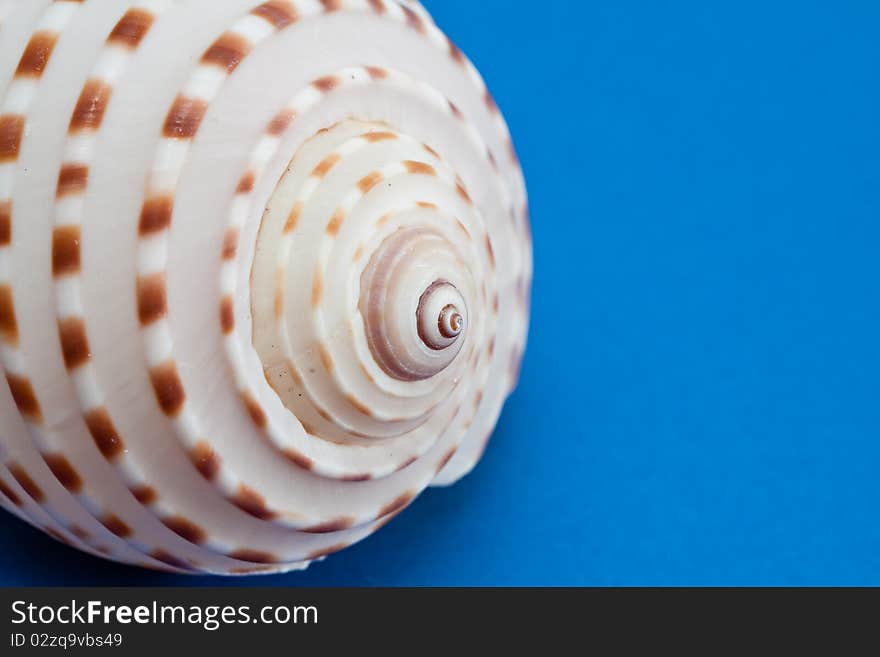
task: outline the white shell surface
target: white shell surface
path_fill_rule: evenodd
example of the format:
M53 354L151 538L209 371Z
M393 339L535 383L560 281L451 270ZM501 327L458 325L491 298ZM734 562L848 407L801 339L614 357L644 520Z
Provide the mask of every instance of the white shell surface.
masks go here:
M238 574L292 570L363 539L403 509L428 485L453 483L476 465L517 376L528 328L531 248L524 183L506 125L477 72L417 3L392 0L54 0L0 4L0 359L7 383L0 392L0 503L11 512L73 546L118 561L177 572Z

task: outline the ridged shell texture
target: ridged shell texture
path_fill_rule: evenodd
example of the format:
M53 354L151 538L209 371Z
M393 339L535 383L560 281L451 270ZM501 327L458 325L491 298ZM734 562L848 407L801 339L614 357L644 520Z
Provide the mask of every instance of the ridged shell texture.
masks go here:
M0 3L0 358L6 383L0 390L0 503L12 513L73 547L114 560L173 572L237 574L294 570L367 537L407 506L428 486L450 484L474 468L518 375L526 339L531 278L531 245L524 183L506 124L477 71L416 2L393 0L24 0Z

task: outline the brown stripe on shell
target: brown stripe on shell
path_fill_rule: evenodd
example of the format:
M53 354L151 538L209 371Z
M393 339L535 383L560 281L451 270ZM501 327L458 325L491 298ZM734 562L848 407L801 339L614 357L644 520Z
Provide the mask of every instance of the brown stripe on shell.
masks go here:
M137 297L139 322L144 326L151 324L165 316L167 309L167 301L164 272L160 272L155 274L139 277L137 283Z
M373 143L388 140L398 139L395 133L388 131L374 131L365 133L361 137L367 141Z
M175 418L182 408L185 401L185 392L176 365L173 361L168 361L155 367L150 370L150 377L159 406L165 414Z
M128 538L132 533L131 528L120 518L114 514L110 514L98 520L109 532L122 539Z
M358 187L364 195L369 192L369 191L383 180L383 176L379 171L374 171L362 178L357 184Z
M77 525L70 525L66 528L71 534L81 541L85 542L91 540L91 536L89 532L82 528Z
M509 157L512 163L519 166L519 158L512 140L509 139L507 144Z
M341 83L335 76L326 76L317 79L311 84L320 91L324 93L328 93L337 87Z
M18 158L25 125L25 117L21 115L9 114L0 116L0 163L13 161Z
M349 394L345 396L349 404L362 414L369 417L373 417L374 416L373 412L370 407L365 404L358 399L353 394Z
M425 150L434 157L439 160L442 159L438 152L426 143L421 144Z
M0 338L8 344L16 345L18 341L18 329L11 287L8 285L0 285Z
M74 369L89 361L91 355L83 318L77 317L71 317L58 321L60 342L65 366L69 369Z
M0 479L0 495L4 496L9 502L15 506L21 506L22 502L21 498L10 488Z
M276 269L274 276L275 281L275 285L273 297L273 311L275 316L278 317L282 316L284 305L284 278L285 270L281 269Z
M156 564L151 562L141 561L135 565L137 565L147 570L156 572L167 573L175 573L176 571L169 566L161 565ZM108 550L105 554L109 555L110 551ZM148 556L153 556L152 554Z
M342 517L324 522L307 528L303 528L301 531L312 534L324 534L347 530L354 525L355 519L351 517Z
M190 450L189 457L194 466L205 479L209 480L213 480L219 471L220 467L220 460L211 446L206 441L200 441Z
M181 139L190 139L194 137L198 130L207 110L207 104L204 100L188 97L181 94L175 100L166 117L163 129L163 134L166 138Z
M254 190L255 179L255 175L253 171L248 171L241 178L236 188L236 194L247 194Z
M488 89L486 89L484 96L484 101L488 109L493 113L498 113L499 109L496 102Z
M436 472L439 473L448 464L455 454L457 450L457 447L452 447L447 451L441 459L436 468Z
M169 529L182 538L187 541L194 544L201 544L206 540L207 536L206 532L196 524L190 520L182 516L177 515L162 519L162 523Z
M277 29L281 29L296 21L298 17L297 11L289 2L282 0L270 0L254 8L251 13L267 21Z
M474 401L474 409L478 408L481 404L483 399L484 394L483 391L479 391L475 394Z
M323 6L326 12L330 13L341 9L341 0L320 0L321 5Z
M272 136L279 136L283 134L295 117L295 111L286 108L275 115L266 128L267 133Z
M381 14L385 13L386 9L385 5L383 0L367 0L370 6L376 13Z
M157 549L150 553L150 557L171 567L183 570L192 570L192 566L185 561L161 549Z
M316 407L315 409L319 416L328 422L332 422L333 418L328 411L321 407Z
M416 462L419 459L415 456L411 456L395 468L395 472L399 472L407 468Z
M395 519L402 511L402 510L391 514L384 517L380 519L374 524L372 528L372 532L377 532L383 528Z
M0 201L0 246L8 246L11 242L11 223L12 201L8 199Z
M231 500L234 505L250 515L262 520L273 520L277 515L269 509L262 495L250 488L244 485L240 485L237 493Z
M384 517L402 509L409 505L416 496L416 493L409 491L402 494L381 508L376 519Z
M235 323L234 316L234 302L231 296L227 295L221 299L220 310L220 322L222 332L227 335L233 331Z
M485 240L485 246L490 265L492 269L495 269L496 263L494 252L491 241L490 237L487 233Z
M424 22L420 16L412 9L401 3L400 7L403 11L405 15L407 24L414 29L423 33L425 32L425 27Z
M71 547L76 547L76 544L67 537L63 532L48 526L43 526L42 529L45 533L57 541Z
M97 130L101 125L112 91L112 87L97 79L87 81L80 95L73 112L69 126L69 132L73 133L85 130Z
M239 235L238 227L229 227L224 235L222 250L222 258L225 260L232 260L235 256L237 251Z
M246 392L242 394L242 399L249 415L251 419L257 427L262 429L266 427L267 422L267 418L265 413L258 401L250 394Z
M250 51L251 43L244 37L234 32L225 32L206 50L201 59L202 63L219 66L229 73L233 72Z
M456 182L456 190L460 197L464 200L469 204L472 204L473 202L471 198L463 184L459 181L460 182Z
M456 63L460 64L464 64L465 60L464 55L460 48L450 39L447 38L448 44L449 53L452 58Z
M320 344L318 348L319 356L323 366L327 372L331 373L334 371L335 367L332 357L328 349L324 344Z
M365 69L373 81L374 80L381 80L387 78L389 74L387 70L383 68L374 66L369 66Z
M362 473L360 474L355 474L343 475L340 479L345 482L355 483L369 481L374 477L371 473Z
M302 377L296 367L290 360L285 363L285 368L282 373L282 376L286 375L290 377L290 378L296 386L302 387L303 383ZM271 383L271 382L268 376L266 381ZM266 373L264 369L264 374Z
M343 209L337 208L326 227L325 230L328 235L335 237L338 233L345 218L345 214Z
M341 160L341 155L334 153L323 159L314 169L311 175L315 177L322 178Z
M51 31L37 31L30 39L16 69L16 76L27 77L41 77L48 63L58 38L58 33Z
M141 42L153 24L154 18L153 14L146 10L136 8L132 8L127 11L116 25L108 37L107 42L130 48L136 48Z
M448 103L450 110L455 117L459 119L463 119L463 114L458 105L451 100L448 100Z
M112 460L118 457L124 450L124 444L107 410L102 406L87 413L84 418L88 429L97 448L106 459Z
M359 362L359 367L361 371L364 375L367 380L372 384L376 383L374 376L370 373L363 363L364 362Z
M286 449L283 453L286 458L293 463L304 470L311 471L314 467L314 461L308 457L300 453L290 449Z
M423 209L436 209L439 207L435 203L422 201L416 202L416 206Z
M285 223L283 231L285 235L293 231L296 227L299 221L303 207L302 202L296 202L292 208Z
M314 308L316 308L320 305L323 293L323 279L321 270L317 268L316 269L313 280L311 298L311 303Z
M10 473L25 493L35 502L40 503L44 500L45 495L41 488L36 483L22 466L15 461L7 466Z
M7 372L6 377L15 405L23 416L35 422L40 422L42 418L41 413L41 408L32 385L28 378L8 373Z
M142 207L139 219L139 225L138 229L141 236L146 236L167 229L171 222L173 210L173 197L166 195L152 197L146 200Z
M229 572L233 574L240 575L256 574L261 573L269 572L272 570L272 566L268 565L258 565L260 566L238 567L231 568Z
M518 383L520 376L522 364L522 354L515 350L511 353L510 372L510 377L515 386Z
M52 241L52 270L54 277L62 276L78 272L80 268L80 226L61 226L53 230Z
M60 198L69 195L82 193L85 190L88 183L89 171L88 165L77 163L64 163L60 169L58 179L56 191L56 197Z
M414 174L434 176L436 172L435 168L429 164L411 160L405 160L403 163L408 172Z
M130 491L137 501L143 505L148 506L154 504L158 498L158 494L155 489L147 485L132 487Z
M266 564L278 563L279 561L278 557L270 553L247 548L242 548L229 553L226 555L233 559L246 562Z

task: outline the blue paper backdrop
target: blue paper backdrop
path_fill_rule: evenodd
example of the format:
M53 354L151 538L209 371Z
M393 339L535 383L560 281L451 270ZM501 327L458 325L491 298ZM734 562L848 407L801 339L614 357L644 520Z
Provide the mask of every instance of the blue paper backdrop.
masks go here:
M436 0L425 2L440 24L479 66L510 122L529 182L536 256L532 334L520 388L507 406L484 462L455 488L430 491L379 534L304 573L232 582L286 585L731 584L880 584L880 390L880 275L880 4L873 2L714 2ZM0 583L193 584L199 580L143 572L82 556L5 515L0 520Z

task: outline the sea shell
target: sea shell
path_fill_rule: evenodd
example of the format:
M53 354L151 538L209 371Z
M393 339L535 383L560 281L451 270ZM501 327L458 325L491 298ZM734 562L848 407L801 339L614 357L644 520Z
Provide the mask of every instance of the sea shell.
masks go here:
M117 561L176 572L232 574L294 570L364 538L389 521L429 485L452 484L475 466L517 377L528 325L531 252L524 183L505 122L476 70L417 3L392 0L22 0L0 4L0 354L7 384L0 393L0 501L10 512L71 546Z

